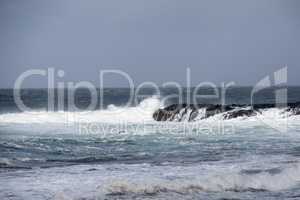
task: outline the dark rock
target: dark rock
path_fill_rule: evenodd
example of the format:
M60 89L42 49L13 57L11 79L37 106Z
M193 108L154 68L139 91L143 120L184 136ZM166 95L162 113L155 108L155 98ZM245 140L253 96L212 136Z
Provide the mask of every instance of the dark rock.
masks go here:
M210 117L220 113L224 113L224 119L230 119L243 116L254 116L261 112L261 110L270 108L279 107L287 107L286 111L292 112L292 115L300 115L300 101L295 103L281 104L260 104L248 105L234 104L230 105L208 104L173 104L162 109L158 109L158 110L154 112L153 117L156 121L184 121L182 120L193 121L199 114L199 108L205 108L205 115L201 117L201 119ZM246 107L250 107L249 109L245 109Z
M248 117L257 115L256 114L256 112L252 109L247 110L243 109L239 110L233 111L231 111L224 114L224 119L230 119L240 117L246 116Z

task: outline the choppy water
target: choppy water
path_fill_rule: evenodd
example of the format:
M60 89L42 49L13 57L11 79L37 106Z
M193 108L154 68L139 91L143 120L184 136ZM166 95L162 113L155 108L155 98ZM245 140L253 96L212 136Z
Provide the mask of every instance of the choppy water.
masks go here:
M193 122L155 122L152 117L153 112L161 106L160 98L165 95L172 94L173 90L164 90L160 97L142 99L137 103L131 103L130 107L123 106L128 98L128 89L106 89L104 102L105 108L88 111L73 111L67 108L63 111L55 111L47 112L42 109L47 103L46 90L24 90L22 96L25 102L35 110L30 112L20 112L14 103L11 90L0 90L0 199L193 199L300 199L300 116L283 117L280 109L270 109L258 116L225 120L215 117ZM226 101L232 103L249 103L249 93L252 88L237 88L229 91ZM274 90L266 90L259 94L256 101L260 103L274 102ZM78 106L86 107L90 98L86 92L78 91L76 98ZM288 89L290 102L300 101L300 88L294 87ZM208 101L218 103L217 99Z

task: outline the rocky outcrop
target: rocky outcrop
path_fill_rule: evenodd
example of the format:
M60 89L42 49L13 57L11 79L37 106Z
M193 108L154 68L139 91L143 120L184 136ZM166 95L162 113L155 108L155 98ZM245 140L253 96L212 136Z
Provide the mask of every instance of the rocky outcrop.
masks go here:
M203 119L208 118L215 115L220 114L222 115L223 119L230 119L240 117L247 117L254 116L261 112L262 110L270 108L274 108L278 106L274 104L256 104L252 106L248 105L241 105L237 104L227 105L202 104L193 105L192 104L173 104L162 109L158 109L158 110L154 112L153 117L156 121L193 121L197 119ZM279 105L279 107L286 106L286 111L290 113L290 115L300 115L300 102L295 103L289 103L286 105Z

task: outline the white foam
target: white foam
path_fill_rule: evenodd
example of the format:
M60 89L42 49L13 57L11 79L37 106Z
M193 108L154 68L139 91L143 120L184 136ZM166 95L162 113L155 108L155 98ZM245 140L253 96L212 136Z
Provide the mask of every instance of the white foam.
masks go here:
M252 190L258 190L279 191L298 187L300 179L300 164L290 164L285 166L281 166L282 170L274 174L265 171L255 174L246 174L241 172L242 168L250 169L254 166L247 166L250 163L238 165L204 165L182 166L155 166L147 164L142 164L126 165L122 164L110 165L82 165L66 167L54 168L23 172L12 172L8 174L1 174L0 184L2 185L4 190L23 199L39 199L41 196L49 198L57 198L84 199L105 197L107 195L150 195L166 193L167 194L172 192L184 195L188 195L196 192L216 192L235 191L242 192ZM13 173L18 173L18 175L13 175Z
M158 122L153 119L153 114L157 109L161 107L161 103L158 97L154 97L143 100L137 107L118 107L110 104L107 109L103 110L80 112L32 112L16 113L0 114L0 125L2 130L10 133L21 134L27 133L34 134L75 134L79 133L90 134L97 134L105 136L123 134L136 134L143 135L157 133L184 134L194 133L199 134L223 134L225 129L227 134L238 133L240 129L261 126L278 130L278 132L287 133L300 128L300 115L292 116L284 109L273 108L261 110L257 115L249 117L245 116L224 120L224 113L220 113L204 119L205 113L205 108L200 109L196 118L191 122L187 121L191 114L191 110L185 110L184 109L176 115L172 121ZM184 110L186 116L182 116Z
M153 121L153 113L161 106L159 98L154 96L154 97L143 100L138 106L134 107L118 107L113 105L109 105L107 109L103 110L90 111L76 112L65 112L61 111L55 112L48 112L44 111L36 112L10 113L0 115L0 123L59 123L82 122L101 122L106 123L129 122L144 122Z
M165 166L161 167L157 166L148 166L152 168L150 170L147 166L143 166L134 177L125 177L112 179L105 189L105 193L118 194L128 194L132 193L139 194L155 194L165 192L174 192L182 194L188 194L194 192L214 192L235 191L244 192L242 191L256 190L279 191L293 188L299 186L300 182L300 164L298 163L283 165L277 165L272 162L272 155L268 161L264 158L257 157L258 161L248 161L244 163L228 164L203 165L185 166ZM242 173L243 170L249 170L254 169L257 167L264 170L260 172L252 174ZM267 170L271 166L273 168L282 169L275 173L271 173Z

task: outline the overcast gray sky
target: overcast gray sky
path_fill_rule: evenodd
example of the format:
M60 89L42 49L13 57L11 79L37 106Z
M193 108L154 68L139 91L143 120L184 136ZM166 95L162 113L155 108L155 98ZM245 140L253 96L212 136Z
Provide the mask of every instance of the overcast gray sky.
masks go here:
M0 0L0 87L12 87L16 78L27 69L52 67L65 70L65 78L59 81L78 81L87 80L98 84L99 80L98 71L102 69L121 69L133 77L135 85L145 81L153 81L160 84L167 81L185 82L185 67L190 67L192 74L192 85L205 81L211 81L215 83L234 81L241 85L253 85L261 78L288 64L288 83L292 85L300 85L300 0L209 0L205 1L197 0L106 0L89 1L63 0L42 1L38 0ZM25 82L27 87L46 87L45 78L33 78ZM120 78L112 77L104 81L107 86L125 86L125 81Z

